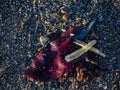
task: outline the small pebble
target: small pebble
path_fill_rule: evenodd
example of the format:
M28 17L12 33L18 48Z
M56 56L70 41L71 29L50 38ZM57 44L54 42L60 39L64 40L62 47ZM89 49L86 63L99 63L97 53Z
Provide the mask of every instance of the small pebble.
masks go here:
M79 17L75 19L77 20L75 21L80 22L81 20L81 18Z
M66 30L65 29L61 29L62 32L66 32Z
M115 75L118 76L119 74L119 72L116 72Z
M4 70L3 68L0 68L0 73L1 75Z
M67 14L67 11L65 7L63 7L60 9L62 14Z
M67 15L64 14L62 17L63 20L67 21L68 19Z
M107 86L102 87L106 90L107 90Z

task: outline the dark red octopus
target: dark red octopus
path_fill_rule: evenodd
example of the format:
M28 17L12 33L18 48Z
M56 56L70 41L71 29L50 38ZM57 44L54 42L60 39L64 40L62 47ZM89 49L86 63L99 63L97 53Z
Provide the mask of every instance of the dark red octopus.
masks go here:
M50 46L48 50L47 51L43 50L36 56L32 63L25 71L24 76L32 80L39 81L48 81L52 80L57 79L65 75L69 72L69 71L74 65L76 68L77 76L77 80L79 81L84 80L90 76L94 77L98 76L102 74L101 71L102 67L98 65L99 64L92 61L90 60L94 58L94 55L91 56L91 54L87 53L80 57L80 60L74 60L71 62L66 62L65 60L65 56L69 54L78 49L80 49L80 46L78 46L73 43L74 39L74 36L70 36L71 33L75 35L75 36L80 33L80 31L78 27L74 27L72 28L71 28L65 32L61 34L61 36L57 39L50 42Z

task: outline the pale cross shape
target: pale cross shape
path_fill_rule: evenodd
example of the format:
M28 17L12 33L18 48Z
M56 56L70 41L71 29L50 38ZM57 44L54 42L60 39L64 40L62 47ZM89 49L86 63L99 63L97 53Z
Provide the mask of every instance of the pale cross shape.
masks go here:
M78 40L72 43L75 43L77 45L82 46L82 48L77 50L72 53L65 56L65 60L68 62L69 62L77 58L78 58L89 50L101 56L105 57L106 55L96 48L93 47L96 43L98 41L94 40L93 40L87 44L81 41Z

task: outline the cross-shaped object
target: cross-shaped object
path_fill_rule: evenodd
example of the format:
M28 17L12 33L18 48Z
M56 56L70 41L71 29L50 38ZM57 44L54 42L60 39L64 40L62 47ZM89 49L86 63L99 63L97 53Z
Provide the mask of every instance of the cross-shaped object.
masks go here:
M68 62L69 62L79 57L89 50L101 56L105 57L106 55L96 48L93 47L96 43L98 41L94 40L93 40L87 44L81 41L77 40L74 42L72 43L75 43L77 45L82 46L82 48L77 50L72 53L65 56L65 60Z

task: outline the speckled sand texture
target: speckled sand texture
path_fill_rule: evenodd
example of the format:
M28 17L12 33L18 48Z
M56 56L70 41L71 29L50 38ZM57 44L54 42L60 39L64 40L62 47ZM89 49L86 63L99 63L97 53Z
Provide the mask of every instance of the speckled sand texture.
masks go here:
M0 90L120 90L120 0L0 0ZM58 80L42 83L38 83L31 81L27 79L22 76L26 67L31 63L34 57L38 54L40 49L42 46L38 40L41 35L47 35L51 36L51 39L55 39L57 37L52 36L51 33L57 34L62 31L66 30L73 26L79 26L82 28L91 20L95 18L101 18L99 22L96 22L88 36L85 42L89 42L90 35L94 33L98 38L98 48L108 56L106 58L100 57L97 59L102 62L105 62L106 65L114 67L112 70L105 71L103 76L96 79L90 79L86 82L71 82L69 78L63 82L61 82Z

